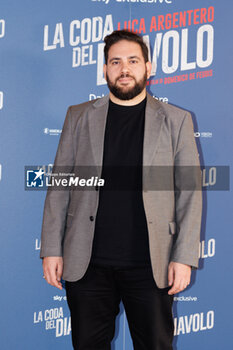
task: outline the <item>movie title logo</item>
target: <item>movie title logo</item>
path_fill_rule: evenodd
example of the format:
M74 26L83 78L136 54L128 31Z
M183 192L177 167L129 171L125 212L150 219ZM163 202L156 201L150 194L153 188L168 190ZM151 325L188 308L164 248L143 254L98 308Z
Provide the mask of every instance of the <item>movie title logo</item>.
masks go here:
M147 22L144 17L116 23L115 26L112 14L108 14L104 17L100 16L88 17L81 20L75 19L68 24L60 22L53 25L44 25L43 51L47 51L61 49L69 45L72 49L71 63L73 68L77 68L89 65L96 65L96 85L106 85L103 73L104 56L103 51L104 46L103 39L115 29L128 29L141 34L149 50L149 57L152 64L151 78L159 74L173 74L180 71L182 75L176 75L171 79L151 80L151 84L158 83L166 84L180 81L211 77L213 76L213 72L210 68L214 58L214 7L201 8L153 16ZM187 71L198 69L206 69L204 74L202 71L187 74ZM67 31L69 36L64 35Z
M0 19L0 39L4 37L5 35L5 21L4 19ZM3 107L3 93L4 92L0 91L0 111Z
M65 317L63 307L58 307L60 308L55 308L47 309L43 311L34 312L33 319L33 323L36 324L43 323L46 331L50 330L54 330L55 332L55 337L59 337L63 336L70 335L71 331L71 318L68 316Z
M174 318L174 335L177 336L183 334L195 333L197 332L210 330L214 328L214 312L215 311L211 310L206 313L205 312L197 313L189 315L182 316L178 318Z
M204 240L201 241L199 245L199 258L205 259L207 258L211 258L215 256L216 250L216 240L212 238L207 241L207 242Z
M220 191L218 190L225 191L229 191L230 187L230 167L228 166L204 166L202 170L202 189L205 191L209 190Z
M0 38L3 38L5 35L5 20L4 19L0 19Z
M4 92L0 91L0 111L3 107L3 93Z
M36 237L35 244L35 251L39 251L41 248L41 240L37 238Z
M207 167L202 170L202 185L203 187L214 186L216 184L217 180L217 167Z

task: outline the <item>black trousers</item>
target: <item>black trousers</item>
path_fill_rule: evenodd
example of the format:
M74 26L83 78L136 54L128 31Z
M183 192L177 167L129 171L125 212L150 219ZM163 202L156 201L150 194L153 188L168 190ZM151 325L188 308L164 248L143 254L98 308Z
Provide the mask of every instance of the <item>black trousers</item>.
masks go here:
M75 282L66 282L66 287L67 299L71 315L72 339L73 346L75 350L110 350L115 331L115 319L120 310L119 305L122 299L125 310L133 343L134 350L172 350L173 331L174 332L172 309L173 297L168 295L168 288L160 289L157 287L152 274L152 270L151 266L139 267L116 267L102 266L90 263L84 276L79 280Z

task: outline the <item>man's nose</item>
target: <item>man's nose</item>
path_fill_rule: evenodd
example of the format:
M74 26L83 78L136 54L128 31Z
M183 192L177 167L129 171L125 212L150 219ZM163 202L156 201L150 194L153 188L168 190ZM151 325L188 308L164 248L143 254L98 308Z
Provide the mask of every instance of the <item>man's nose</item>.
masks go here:
M123 61L121 67L121 71L124 73L129 72L129 66L127 61Z

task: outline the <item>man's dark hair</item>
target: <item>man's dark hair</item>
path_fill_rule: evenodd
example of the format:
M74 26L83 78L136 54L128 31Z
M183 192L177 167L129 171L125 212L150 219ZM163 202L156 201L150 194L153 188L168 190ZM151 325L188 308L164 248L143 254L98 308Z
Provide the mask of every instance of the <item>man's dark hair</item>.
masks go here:
M122 40L125 40L134 42L140 45L145 62L145 64L148 60L148 49L141 36L133 32L126 30L116 30L111 33L111 34L106 36L104 39L105 45L104 50L105 62L107 65L108 59L108 53L111 46L116 43Z

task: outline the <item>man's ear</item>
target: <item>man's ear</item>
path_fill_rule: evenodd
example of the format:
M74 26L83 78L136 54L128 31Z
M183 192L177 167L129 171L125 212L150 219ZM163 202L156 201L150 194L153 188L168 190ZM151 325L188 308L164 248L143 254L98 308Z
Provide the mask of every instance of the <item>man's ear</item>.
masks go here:
M148 80L150 78L152 67L152 65L150 61L147 61L146 64L147 78Z
M103 71L104 75L106 81L107 80L106 77L106 75L107 67L105 63L103 67Z

